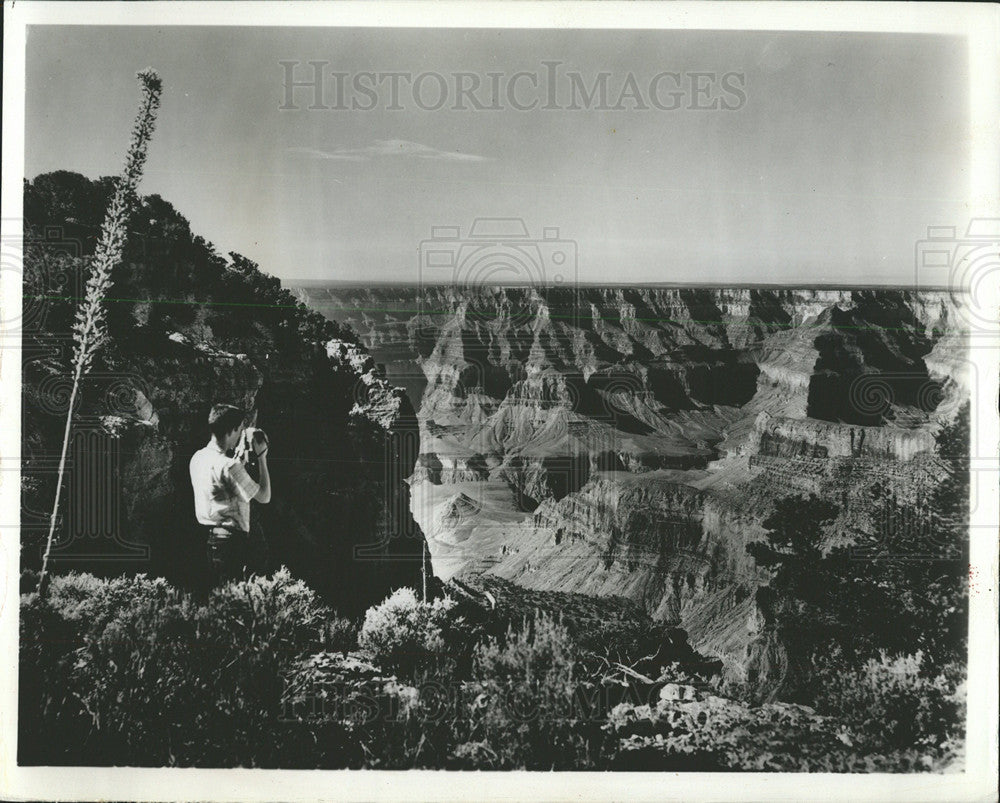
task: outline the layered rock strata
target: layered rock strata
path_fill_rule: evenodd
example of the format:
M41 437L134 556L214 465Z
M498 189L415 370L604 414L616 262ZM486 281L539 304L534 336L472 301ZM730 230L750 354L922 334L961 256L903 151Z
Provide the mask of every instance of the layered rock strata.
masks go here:
M300 297L332 319L352 325L394 382L418 392L419 455L410 481L415 517L426 535L436 574L443 578L486 571L530 588L627 596L658 618L686 627L696 648L719 656L739 674L760 623L754 591L765 580L745 551L746 543L762 538L761 522L780 496L816 493L836 503L841 511L831 535L872 527L869 493L877 482L901 499L925 499L947 469L936 452L936 436L969 398L959 302L947 293L880 290L633 288L526 289L489 287L473 292L446 287L384 288L300 288Z

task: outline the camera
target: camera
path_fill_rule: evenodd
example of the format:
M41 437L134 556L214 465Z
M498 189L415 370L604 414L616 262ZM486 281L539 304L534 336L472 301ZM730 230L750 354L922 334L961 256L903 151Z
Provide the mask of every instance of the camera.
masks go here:
M234 450L234 457L244 464L254 481L259 479L259 458L253 444L254 439L263 439L264 443L268 443L267 435L262 429L255 427L246 427L243 432Z

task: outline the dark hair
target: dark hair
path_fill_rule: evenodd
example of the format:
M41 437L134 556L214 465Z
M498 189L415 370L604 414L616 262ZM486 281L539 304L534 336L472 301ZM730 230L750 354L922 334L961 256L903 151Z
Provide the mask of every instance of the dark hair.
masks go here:
M223 437L239 426L244 421L245 412L234 406L227 404L217 404L212 407L208 417L208 422L211 433L218 438Z

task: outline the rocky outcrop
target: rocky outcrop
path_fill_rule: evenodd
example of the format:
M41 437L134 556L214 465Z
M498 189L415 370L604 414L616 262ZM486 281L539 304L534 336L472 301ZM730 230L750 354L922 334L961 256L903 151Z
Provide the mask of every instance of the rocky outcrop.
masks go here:
M169 203L152 195L143 199L130 223L125 257L113 274L113 303L108 303L108 340L81 391L68 463L64 512L52 558L56 571L75 569L99 573L146 572L185 586L202 586L206 578L205 534L195 523L188 465L192 453L208 442L207 415L213 403L238 404L270 438L269 464L273 488L270 505L252 504L251 523L267 541L269 568L286 565L344 614L355 615L401 585L420 586L424 541L410 511L409 477L417 462L419 429L407 393L392 383L352 333L304 307L274 279L237 253L222 259ZM24 566L37 567L47 527L70 388L68 377L75 289L83 287L109 183L57 172L26 183L25 284L48 298L24 329L23 356L22 542ZM65 240L81 245L83 253L66 254ZM49 241L48 230L60 231L60 241Z
M756 417L751 434L743 444L742 450L745 454L787 458L806 457L821 458L874 456L896 461L907 461L916 455L933 451L935 444L934 434L930 427L912 429L854 426L810 419L778 418L762 412Z
M781 668L781 646L762 642L754 593L764 579L746 552L746 544L762 537L761 523L779 497L813 492L834 502L841 511L832 532L857 532L872 526L869 493L878 484L900 499L925 499L944 472L934 438L968 399L960 314L948 293L876 290L612 288L546 289L485 288L477 293L447 288L311 288L298 292L331 319L351 323L393 380L419 390L420 456L410 480L415 517L426 534L436 574L443 578L486 572L534 589L626 596L658 618L684 626L696 648L720 657L733 676L774 676Z
M178 536L178 502L183 498L185 457L208 441L204 423L204 412L213 402L227 399L246 410L254 410L256 397L263 383L262 375L245 354L234 354L191 342L182 333L168 335L163 354L156 359L136 357L130 361L129 379L117 396L118 408L109 410L102 419L102 427L111 440L104 443L110 448L116 441L122 457L120 497L124 516L116 525L123 538L138 545L156 545L164 555L170 551L170 539Z
M344 612L361 611L400 584L419 584L422 538L409 512L409 491L404 479L413 470L415 450L407 448L407 433L417 433L415 415L403 391L390 384L360 346L337 339L328 341L314 359L255 366L248 356L193 344L181 333L171 333L156 359L119 350L120 361L112 392L97 396L88 447L104 455L109 469L96 476L74 474L82 492L105 485L114 507L85 522L67 522L78 537L67 537L55 556L63 566L97 571L135 568L188 584L200 585L204 551L203 537L194 525L187 465L191 453L209 441L205 418L212 403L223 401L241 406L271 437L270 464L274 492L269 506L253 505L252 519L266 538L271 566L285 564ZM96 555L84 542L105 533L110 536Z

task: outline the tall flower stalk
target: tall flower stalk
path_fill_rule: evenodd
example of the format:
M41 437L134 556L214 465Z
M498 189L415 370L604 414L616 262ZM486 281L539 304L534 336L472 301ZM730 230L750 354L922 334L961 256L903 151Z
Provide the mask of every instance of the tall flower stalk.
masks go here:
M72 430L74 409L81 381L91 368L95 355L107 337L105 299L112 282L112 270L121 260L127 236L127 223L136 202L136 191L146 160L149 141L153 132L162 89L162 82L155 70L148 68L136 74L142 86L142 100L133 128L123 173L119 178L102 227L84 297L76 312L73 328L74 344L72 365L73 381L66 418L54 500L37 593L44 594L47 586L48 568L57 521L69 442Z

